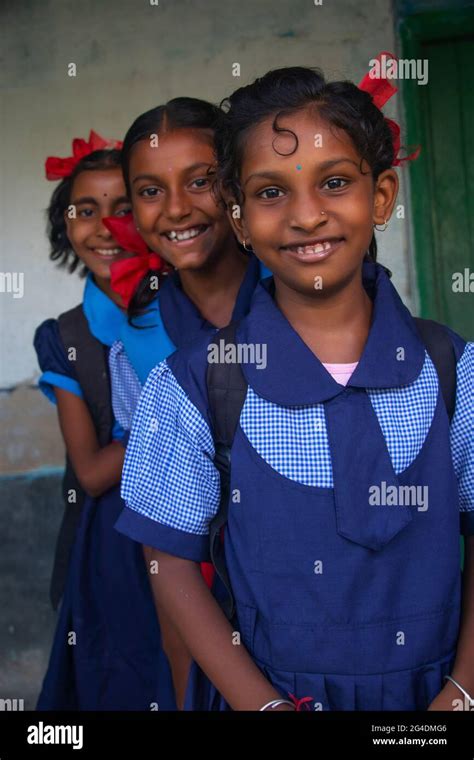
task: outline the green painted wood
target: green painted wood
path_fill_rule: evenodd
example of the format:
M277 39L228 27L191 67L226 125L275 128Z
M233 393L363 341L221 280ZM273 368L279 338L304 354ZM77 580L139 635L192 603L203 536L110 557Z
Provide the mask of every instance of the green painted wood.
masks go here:
M410 172L416 266L422 316L431 317L449 325L466 338L474 339L474 292L453 292L453 273L474 272L474 254L473 241L474 213L474 11L426 14L403 20L400 27L403 58L427 58L429 62L429 81L425 86L409 81L402 82L406 116L407 143L421 143L421 156L410 167Z

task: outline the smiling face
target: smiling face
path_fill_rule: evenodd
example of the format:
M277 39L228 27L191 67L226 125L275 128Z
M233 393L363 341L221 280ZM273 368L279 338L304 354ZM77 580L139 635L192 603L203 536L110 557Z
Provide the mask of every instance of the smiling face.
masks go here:
M111 234L103 225L102 218L109 216L123 216L130 211L130 203L127 198L121 168L82 171L74 180L71 191L70 205L75 206L76 218L70 219L66 210L64 215L68 238L75 253L98 279L109 280L111 263L135 255L126 252L118 246Z
M152 148L152 141L147 139L137 142L131 151L129 174L134 217L140 233L150 248L179 270L201 269L208 266L217 258L224 247L233 241L233 234L223 207L218 205L210 190L214 179L215 163L212 131L203 129L178 128L160 132L158 146Z
M274 274L277 287L280 282L292 290L307 295L329 295L360 275L363 258L368 249L373 233L373 224L389 218L395 200L398 183L396 174L392 169L384 171L375 183L368 165L360 163L360 157L348 135L322 120L313 108L278 118L279 127L291 129L298 139L297 149L288 156L295 146L295 138L286 132L277 133L272 129L273 115L255 127L247 137L240 176L240 183L245 195L241 220L235 222L237 232L248 239L259 257ZM321 277L322 286L315 288L315 277Z

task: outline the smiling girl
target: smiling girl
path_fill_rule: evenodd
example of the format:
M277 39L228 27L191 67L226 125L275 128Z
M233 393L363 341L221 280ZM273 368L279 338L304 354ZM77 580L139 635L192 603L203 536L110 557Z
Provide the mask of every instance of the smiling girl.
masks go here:
M244 392L231 448L231 479L224 553L237 614L229 621L202 580L197 563L209 557L209 525L218 512L221 495L217 462L216 408L208 392L207 350L214 338L174 354L151 373L139 403L125 460L123 489L128 525L140 524L161 570L152 578L156 596L180 632L195 660L185 703L190 710L291 710L303 703L312 710L404 710L453 709L454 700L474 691L474 545L468 536L462 585L459 562L459 526L466 535L474 531L473 370L474 346L441 326L457 369L456 407L450 422L436 370L413 320L377 259L374 226L388 224L398 192L393 131L369 93L348 82L327 82L319 72L299 67L273 71L231 95L225 122L217 137L220 183L230 208L240 206L240 219L229 214L237 234L248 241L274 275L257 287L249 314L237 325L236 343L267 346L267 369L245 363L233 378L232 389ZM422 485L428 488L429 506L389 502L375 505L370 495L374 486L413 490Z
M160 648L160 635L140 546L116 533L112 526L122 507L119 486L124 455L123 431L113 418L106 356L128 318L120 298L110 287L110 265L133 256L121 248L101 220L105 217L121 218L131 210L120 166L120 152L92 132L89 142L75 139L73 156L67 159L49 158L46 163L47 179L62 179L53 194L48 211L51 257L72 272L81 266L81 274L87 274L82 304L57 318L45 320L36 331L34 342L42 372L39 383L46 396L56 405L67 456L63 490L66 507L57 546L51 590L52 605L56 608L64 592L49 665L37 706L42 710L153 709L153 703L163 708L174 705L169 670Z
M247 253L237 240L227 217L225 206L213 190L215 178L215 157L214 138L220 127L222 112L215 106L199 99L180 97L139 116L126 134L122 155L123 171L133 210L134 221L148 248L161 256L172 268L173 274L160 278L158 291L153 286L157 273L151 268L139 282L130 287L130 276L134 277L134 262L113 266L112 281L128 305L130 323L112 347L109 358L114 412L122 426L128 431L142 386L151 370L175 350L214 332L218 328L243 317L248 310L253 292L265 270L253 253ZM172 666L178 704L182 703L189 664L189 655L176 631L160 612L164 646ZM147 544L148 534L138 523L128 527L130 536ZM120 220L112 219L106 223L120 235ZM202 571L210 584L212 577L211 566L205 564Z

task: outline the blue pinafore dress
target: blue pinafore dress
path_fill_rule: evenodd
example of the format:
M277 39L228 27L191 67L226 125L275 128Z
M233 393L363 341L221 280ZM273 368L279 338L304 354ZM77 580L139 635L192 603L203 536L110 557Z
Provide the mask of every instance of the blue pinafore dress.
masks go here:
M169 665L161 645L161 637L141 544L115 531L114 525L124 506L118 484L98 498L86 497L70 559L67 581L47 671L37 705L38 710L177 710ZM138 321L141 326L149 325L150 329L139 330L129 324L126 315L95 284L91 275L87 277L83 306L92 334L106 347L110 358L119 343L133 360L133 368L143 383L151 367L178 347L198 336L210 334L217 329L204 320L181 288L179 278L176 274L166 279L150 309ZM35 337L35 346L43 373L39 385L51 401L55 402L53 387L57 386L83 396L73 369L64 351L56 320L48 320L38 328ZM262 275L258 260L251 256L234 308L233 319L240 319L247 312L254 289ZM112 437L118 440L125 436L117 414Z
M175 709L174 694L169 666L161 646L161 637L141 545L117 533L112 527L123 507L119 483L97 498L86 496L70 557L67 578L48 666L37 705L37 710L142 710ZM48 319L37 329L34 342L42 372L39 384L46 396L55 404L54 386L83 397L82 391L73 368L73 362L68 361L56 320ZM126 323L126 316L97 286L89 273L84 290L83 309L91 332L108 350ZM112 433L112 440L120 440L125 433L115 421Z
M460 619L461 582L459 540L461 490L464 501L463 525L466 533L474 530L473 458L466 425L468 384L472 389L473 347L451 332L458 365L458 396L454 421L456 457L453 452L453 438L435 370L410 316L382 267L368 263L364 265L364 283L374 302L372 326L361 359L346 387L337 383L289 324L273 300L271 278L256 288L250 312L237 329L237 343L267 346L266 367L248 363L241 366L249 387L232 448L231 496L225 536L225 556L238 612L234 624L254 661L283 697L309 698L311 710L425 710L443 686L454 662ZM116 527L129 535L147 535L149 542L163 551L197 561L208 559L207 525L218 504L218 479L209 467L213 453L209 435L212 426L206 387L207 350L205 345L172 355L145 389L127 453L124 474L125 508ZM173 472L155 473L147 505L136 488L137 468L155 467L153 448L143 449L142 429L158 395L168 399L159 409L188 427L187 436L202 456L198 457L182 438L172 444L180 448L181 504L171 499ZM229 710L229 706L194 662L187 688L185 710ZM168 502L160 501L159 491L167 484ZM197 523L203 503L213 507ZM170 398L178 398L173 412ZM198 497L188 490L194 484ZM162 434L172 436L171 427Z

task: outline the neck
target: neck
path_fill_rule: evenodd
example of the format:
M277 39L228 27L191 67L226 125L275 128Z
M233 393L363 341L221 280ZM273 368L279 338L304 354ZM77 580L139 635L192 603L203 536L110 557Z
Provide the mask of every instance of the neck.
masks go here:
M179 274L183 290L205 318L217 327L225 326L230 321L239 289L243 280L248 263L248 257L240 251L234 237L231 233L219 253L213 257L207 266L196 270L181 270Z
M275 299L281 311L298 334L322 362L335 363L351 363L359 360L368 336L372 318L373 304L362 284L362 276L361 271L340 290L322 297L297 293L275 278Z
M122 300L122 297L118 294L112 289L110 279L99 277L93 274L93 280L97 287L113 301L120 308L125 311L125 307Z

